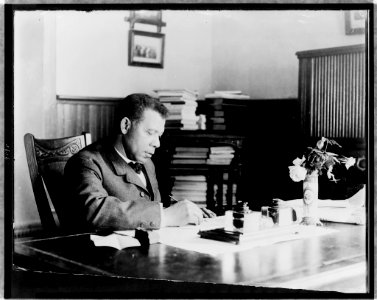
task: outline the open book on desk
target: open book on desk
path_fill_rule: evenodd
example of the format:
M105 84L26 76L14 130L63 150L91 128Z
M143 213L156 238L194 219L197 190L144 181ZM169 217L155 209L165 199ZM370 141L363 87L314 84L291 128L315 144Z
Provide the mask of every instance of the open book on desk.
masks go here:
M318 213L320 220L324 221L355 224L362 225L366 224L366 216L365 203L366 197L365 186L351 197L345 200L318 200ZM295 209L299 219L301 219L303 211L303 199L296 199L292 200L283 201L282 203L291 207Z
M125 248L142 246L142 239L147 239L149 244L152 244L160 242L159 230L144 231L140 230L124 230L120 231L116 231L110 234L105 236L93 234L91 234L90 239L94 242L95 246L100 247L111 247L120 250Z

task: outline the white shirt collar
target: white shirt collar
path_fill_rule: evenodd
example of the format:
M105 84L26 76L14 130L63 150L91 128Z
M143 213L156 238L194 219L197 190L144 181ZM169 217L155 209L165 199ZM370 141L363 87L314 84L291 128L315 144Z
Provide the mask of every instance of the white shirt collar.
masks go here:
M114 147L115 151L120 155L122 159L126 161L127 165L128 164L131 162L137 163L135 161L131 160L126 156L121 153Z
M136 173L137 177L138 176L145 187L147 186L146 178L143 172L139 172L141 173ZM123 160L125 160L128 165L131 162L137 163L136 162L131 160L127 158L128 157L122 154L114 147L115 151L120 155Z

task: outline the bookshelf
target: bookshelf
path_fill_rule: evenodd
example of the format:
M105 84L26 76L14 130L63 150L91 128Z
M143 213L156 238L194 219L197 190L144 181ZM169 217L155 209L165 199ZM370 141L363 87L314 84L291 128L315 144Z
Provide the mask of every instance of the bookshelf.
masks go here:
M242 151L245 137L241 135L231 134L225 134L221 132L201 130L166 130L162 138L161 147L155 153L154 160L161 193L167 207L170 203L168 195L171 194L177 198L186 198L195 202L200 206L204 206L220 214L234 205L239 193L242 168ZM223 155L226 159L214 160L211 157L211 150L216 149L219 156ZM203 196L203 178L206 184L205 199L198 197ZM181 186L186 182L187 189ZM227 152L229 146L233 151ZM187 190L187 195L182 191ZM192 192L188 191L191 187Z

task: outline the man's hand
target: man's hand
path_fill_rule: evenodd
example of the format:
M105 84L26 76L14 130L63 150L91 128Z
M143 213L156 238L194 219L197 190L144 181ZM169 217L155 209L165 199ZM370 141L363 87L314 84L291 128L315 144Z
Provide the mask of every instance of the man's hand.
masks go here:
M190 201L186 200L182 200L174 204L169 207L164 209L165 225L168 226L183 226L189 224L193 224L197 225L203 222L203 218L206 218L216 216L213 212L209 210L204 208L200 209L197 205Z
M203 217L206 218L210 218L218 216L213 212L210 210L206 208L201 208L201 209L203 213Z

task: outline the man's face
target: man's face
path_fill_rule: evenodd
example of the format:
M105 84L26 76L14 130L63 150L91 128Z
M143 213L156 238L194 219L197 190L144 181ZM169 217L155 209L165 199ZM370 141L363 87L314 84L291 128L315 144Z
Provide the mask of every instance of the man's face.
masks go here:
M159 113L155 111L150 109L146 109L143 113L141 120L137 123L133 122L130 128L127 133L123 137L123 145L124 145L126 154L129 159L143 163L147 161L154 153L156 148L160 147L160 138L164 131L165 120Z

